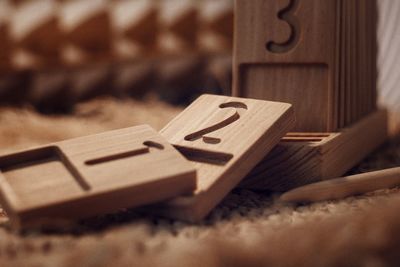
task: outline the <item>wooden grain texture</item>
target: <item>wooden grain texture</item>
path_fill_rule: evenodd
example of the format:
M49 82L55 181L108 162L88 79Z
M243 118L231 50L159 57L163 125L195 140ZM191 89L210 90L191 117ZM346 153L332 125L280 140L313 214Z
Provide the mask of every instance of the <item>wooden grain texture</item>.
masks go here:
M196 172L193 166L158 134L148 126L142 125L69 140L30 150L0 157L0 192L1 204L5 208L15 227L30 225L43 222L49 223L62 219L73 219L90 216L101 213L112 212L122 208L128 208L160 201L186 193L192 192L196 187Z
M400 183L400 168L396 168L386 169L378 171L370 172L339 178L329 180L300 187L287 192L280 197L280 200L287 202L311 202L331 200L340 199L351 196L368 193L380 189L389 189L399 185Z
M279 141L294 125L294 115L290 104L223 96L207 95L202 95L179 115L159 132L188 159L193 163L197 171L197 189L192 196L176 198L157 207L156 212L169 217L192 221L197 221L205 217L245 176Z
M400 29L398 26L400 23L400 18L399 14L400 10L400 1L382 0L378 0L379 13L378 34L379 45L378 47L379 51L378 64L379 74L378 78L379 100L380 104L388 108L390 112L392 133L397 135L400 131L400 91L399 87L400 81Z
M275 101L285 101L293 104L297 117L297 125L294 130L299 131L311 131L324 132L332 129L329 125L332 113L332 99L333 85L330 81L333 77L333 71L335 56L335 46L336 0L324 1L313 0L297 1L281 0L277 1L267 0L257 0L253 1L237 0L235 8L235 20L234 75L234 95L250 97ZM312 105L315 112L310 113L308 108ZM283 19L277 17L285 14L289 17ZM289 12L284 11L289 8ZM270 44L274 48L269 48ZM290 21L289 25L286 20Z
M352 126L344 129L340 132L336 133L289 133L251 172L241 183L239 187L257 190L284 191L307 184L338 177L344 174L374 150L386 140L388 135L387 129L388 123L386 110L380 110L371 114Z
M332 132L350 125L376 109L376 0L351 0L347 1L337 0L322 1L314 0L258 0L252 1L236 0L235 13L235 26L233 76L233 94L237 96L293 103L297 119L296 132ZM314 112L309 112L311 106Z

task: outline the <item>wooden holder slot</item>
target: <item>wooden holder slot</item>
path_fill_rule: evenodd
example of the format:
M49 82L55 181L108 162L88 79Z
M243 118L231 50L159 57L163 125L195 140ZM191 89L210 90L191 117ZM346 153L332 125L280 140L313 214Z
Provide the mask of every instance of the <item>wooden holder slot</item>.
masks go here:
M351 126L337 133L290 133L283 138L280 144L263 159L241 183L239 187L251 189L275 191L284 191L310 183L316 182L341 176L358 163L365 157L383 143L388 138L388 115L386 110L378 110Z

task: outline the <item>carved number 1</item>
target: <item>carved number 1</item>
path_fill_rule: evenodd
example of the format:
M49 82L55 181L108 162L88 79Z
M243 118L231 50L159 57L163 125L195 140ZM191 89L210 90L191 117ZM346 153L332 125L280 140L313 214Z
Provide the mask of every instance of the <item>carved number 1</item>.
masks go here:
M299 0L290 0L289 5L283 9L278 13L278 18L285 21L289 24L291 31L290 35L287 41L281 43L277 43L273 41L269 41L266 45L267 50L273 53L285 53L291 50L298 43L300 35L300 31L301 31L299 22L297 18L291 13L296 10L299 4Z

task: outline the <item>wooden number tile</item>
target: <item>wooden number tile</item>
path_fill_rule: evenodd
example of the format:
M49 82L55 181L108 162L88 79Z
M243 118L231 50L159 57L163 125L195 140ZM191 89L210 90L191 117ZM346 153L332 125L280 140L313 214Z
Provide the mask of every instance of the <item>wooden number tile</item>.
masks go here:
M192 192L196 186L196 172L193 166L175 149L156 132L148 126L138 126L60 142L44 147L0 157L0 190L1 204L10 216L12 224L16 227L57 220L72 219L91 216L96 214L115 211L121 208L128 208L160 201L186 193Z
M197 221L205 217L240 181L279 141L294 125L294 114L290 104L232 97L224 96L202 95L185 110L161 130L161 134L172 144L189 160L194 163L197 171L197 189L193 195L180 197L154 207L157 213L169 217L192 221Z
M301 132L324 132L332 130L330 126L333 114L332 98L335 61L335 48L336 0L328 0L324 1L316 0L235 0L235 38L233 72L234 77L233 92L235 96L247 97L292 103L296 114L296 125L294 130ZM312 105L313 112L309 112Z

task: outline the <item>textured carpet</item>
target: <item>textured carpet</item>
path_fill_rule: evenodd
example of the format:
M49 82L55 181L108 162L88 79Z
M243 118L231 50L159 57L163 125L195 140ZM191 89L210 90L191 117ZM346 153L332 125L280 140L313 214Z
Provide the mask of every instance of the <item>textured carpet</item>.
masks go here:
M210 215L204 222L195 225L158 218L147 217L134 210L128 210L115 214L88 219L60 229L51 229L14 233L7 227L7 216L0 211L0 266L164 266L369 266L397 266L400 259L400 196L398 189L390 189L332 202L323 202L305 206L294 206L277 202L277 195L265 192L256 192L244 190L234 190ZM68 138L145 123L159 129L182 110L150 98L140 102L129 100L98 99L78 106L74 114L58 116L46 116L38 114L28 108L0 108L0 154ZM351 172L358 172L400 165L400 142L395 140L387 143Z

